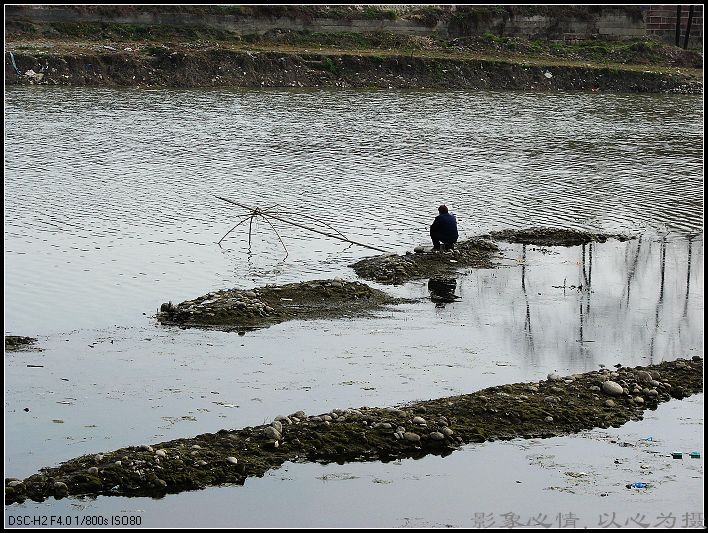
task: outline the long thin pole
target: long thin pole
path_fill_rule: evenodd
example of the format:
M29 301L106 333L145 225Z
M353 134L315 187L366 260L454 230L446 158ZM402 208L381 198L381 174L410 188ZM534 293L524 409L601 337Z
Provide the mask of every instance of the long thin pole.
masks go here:
M677 5L676 17L675 36L675 46L679 47L680 45L681 20L682 5Z
M687 49L689 42L690 33L692 24L693 13L694 11L694 6L690 4L689 9L689 10L686 30L683 47L685 49Z
M344 241L367 248L387 253L388 251L383 249L361 243L339 236L339 235L327 233L313 228L308 227L298 223L283 219L271 213L268 213L268 217L278 220L282 222L296 226L309 231L313 232L332 238ZM231 200L215 195L216 198L248 210L254 212L255 210L247 206Z

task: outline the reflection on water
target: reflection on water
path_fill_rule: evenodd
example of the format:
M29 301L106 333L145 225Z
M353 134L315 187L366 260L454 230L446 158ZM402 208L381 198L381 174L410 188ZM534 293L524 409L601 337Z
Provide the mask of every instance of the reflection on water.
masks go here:
M5 332L39 337L43 351L6 354L6 471L24 477L41 467L83 454L250 425L301 409L312 414L345 407L380 406L460 394L503 383L541 379L554 369L564 374L598 369L598 364L632 366L703 353L702 124L700 96L432 92L226 91L110 90L26 87L6 92L5 231ZM462 238L496 229L544 225L640 234L637 240L563 248L505 245L498 269L467 270L456 280L421 280L386 291L420 299L367 319L284 323L244 335L158 327L146 317L166 300L179 302L216 289L355 275L347 265L370 252L287 227L276 226L289 252L286 262L275 232L262 221L255 221L250 255L247 232L234 231L219 248L215 243L238 221L237 212L214 198L215 193L241 202L316 217L356 240L404 253L427 239L438 204L447 203L457 214ZM223 503L199 505L209 516L224 517ZM62 508L54 501L32 507L33 514ZM384 501L397 513L402 504L389 494ZM474 463L464 459L457 471L474 471ZM183 494L178 501L199 502L200 495ZM253 501L272 502L270 491ZM175 509L168 498L162 516ZM418 493L429 494L429 480ZM286 496L293 489L278 484Z
M509 352L525 352L525 359L549 365L548 356L555 353L561 367L567 360L587 361L589 371L598 363L649 364L699 353L702 341L702 287L697 295L691 286L702 283L703 242L694 236L682 237L652 236L645 234L641 238L625 242L611 241L572 247L537 247L526 245L508 245L504 248L506 268L470 271L459 289L464 301L474 300L475 315L471 319L479 329L504 330L510 343Z
M5 236L7 327L14 332L64 331L75 328L138 323L165 300L181 301L217 288L240 287L352 274L347 264L372 252L272 220L289 252L287 260L275 231L261 218L254 220L252 253L248 255L248 223L236 229L219 247L214 244L238 222L239 209L213 198L218 194L251 206L272 207L272 213L313 217L333 226L355 240L401 253L428 239L428 228L441 202L456 211L462 238L496 229L540 225L611 231L699 231L702 226L702 114L699 96L507 93L482 92L143 90L19 87L6 92Z
M428 282L428 289L430 293L430 300L436 303L436 307L445 307L445 304L455 302L459 297L454 293L457 286L457 281L455 278L447 277L431 277Z

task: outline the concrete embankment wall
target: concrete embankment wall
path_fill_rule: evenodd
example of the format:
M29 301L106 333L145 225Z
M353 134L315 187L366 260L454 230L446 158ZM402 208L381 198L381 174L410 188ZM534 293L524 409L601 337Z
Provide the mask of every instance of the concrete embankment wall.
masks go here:
M274 29L328 33L335 32L373 32L382 31L417 36L435 36L449 38L483 35L488 32L501 36L533 39L573 41L593 38L620 39L665 34L671 22L665 11L646 6L435 6L425 11L424 6L389 6L394 9L385 10L386 6L378 6L382 13L391 13L391 17L372 17L370 10L345 18L329 18L291 10L287 16L278 16L276 11L271 11L271 16L218 13L206 8L200 11L200 6L179 10L166 6L152 6L148 9L131 9L118 6L75 6L28 5L24 6L6 6L6 24L26 21L36 23L101 23L190 27L201 27L232 32L237 35L261 34ZM699 44L702 34L702 6L697 6L691 34L695 36L693 44Z

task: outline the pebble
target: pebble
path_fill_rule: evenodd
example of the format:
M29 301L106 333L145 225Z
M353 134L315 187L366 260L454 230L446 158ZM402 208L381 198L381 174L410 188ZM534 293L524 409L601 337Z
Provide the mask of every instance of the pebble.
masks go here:
M65 483L58 481L54 483L54 490L56 495L60 496L64 496L68 494L68 487Z
M623 393L623 388L617 383L613 381L605 381L602 385L602 391L606 394L613 396L621 396Z
M320 418L325 421L331 421L332 419L333 418L329 415L324 415Z
M167 482L159 478L155 480L155 484L161 487L167 487Z
M692 361L697 362L703 361L701 360L703 359L699 356L696 355L692 356Z
M191 446L193 447L192 448L196 450L202 449L201 448L201 446L196 444Z
M273 428L274 428L280 433L282 433L282 423L278 420L276 420L271 424Z
M613 400L609 399L605 401L605 406L610 407L615 407L616 405L616 404Z
M291 417L293 416L297 418L302 419L306 418L305 412L300 410L292 414Z
M559 374L555 373L549 373L547 377L548 381L552 381L554 382L561 381L563 378Z
M102 461L104 456L102 454L98 454L94 456L95 461L98 462Z
M144 450L149 452L153 452L154 451L152 447L148 445L144 444L140 446L139 449Z
M420 442L421 439L419 435L415 433L411 432L406 432L402 435L404 439L410 442Z
M653 379L650 373L646 371L637 371L636 374L637 379L642 382L649 382Z
M166 458L167 457L167 453L164 450L160 449L155 452L155 455L162 458Z
M13 488L23 484L23 482L19 480L12 480L7 483L8 488L9 487L13 487Z
M552 420L554 420L552 416L549 416L545 417L544 421L549 423L554 421Z
M423 425L427 423L426 422L424 418L417 416L413 418L412 423L417 424Z
M206 466L207 464L207 462L203 460L200 460L196 462L197 467L198 466Z
M650 381L649 385L653 387L657 387L660 386L660 382L654 379Z
M445 427L441 429L441 433L442 433L446 436L452 436L454 432L453 431L453 430L448 427Z
M92 475L94 475L98 474L98 468L96 467L91 467L88 469L88 473Z
M601 390L599 386L595 385L594 385L589 388L592 391L599 391Z
M445 436L440 432L431 432L429 435L430 438L437 441L440 441L445 439Z
M641 396L637 396L633 399L636 404L640 405L644 404L644 400Z
M264 429L264 432L265 436L271 439L280 440L282 437L281 433L274 427L273 426L269 426Z

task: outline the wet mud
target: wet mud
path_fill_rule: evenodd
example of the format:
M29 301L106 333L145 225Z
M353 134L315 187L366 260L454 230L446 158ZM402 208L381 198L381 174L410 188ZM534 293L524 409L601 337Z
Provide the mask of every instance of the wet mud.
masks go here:
M579 230L556 228L527 228L529 229L516 230L510 229L490 232L490 234L495 240L513 243L529 244L543 246L574 246L596 242L605 243L609 238L625 241L636 238L635 236L616 234L593 233Z
M21 336L15 336L9 335L5 337L5 351L35 350L39 349L33 345L37 342L36 338Z
M454 274L460 267L493 268L492 260L500 249L490 240L479 238L473 238L456 244L454 250L438 251L422 251L418 253L409 252L404 255L393 254L366 258L350 265L361 278L378 282L384 284L398 285L413 280Z
M530 65L524 60L487 59L483 60L451 57L417 57L406 54L315 53L307 50L299 52L234 50L218 46L199 49L192 47L159 46L139 47L134 44L121 51L107 45L96 50L80 50L65 52L16 50L5 54L5 85L56 85L102 87L241 87L248 88L279 87L315 87L405 89L535 90L548 91L569 90L698 94L702 93L702 80L684 73L660 72L597 66L562 66L550 61L545 65Z
M278 417L270 424L236 430L223 429L217 432L150 445L145 444L76 458L53 468L45 468L24 480L5 478L5 504L82 495L160 496L222 484L243 484L248 477L259 477L288 461L323 463L378 460L387 461L405 457L421 457L428 454L447 455L464 444L487 441L560 436L594 428L618 427L629 421L642 419L644 411L673 398L681 399L703 390L703 358L695 356L690 360L680 359L645 367L606 369L563 377L553 373L543 381L495 386L470 394L417 402L390 408L337 409L321 415L308 416L302 411Z
M352 282L339 279L309 281L278 286L273 285L247 290L226 290L216 291L179 304L163 303L156 316L159 322L168 325L242 330L265 327L288 320L355 317L369 314L382 309L385 305L400 303L406 300L394 298L361 282Z

